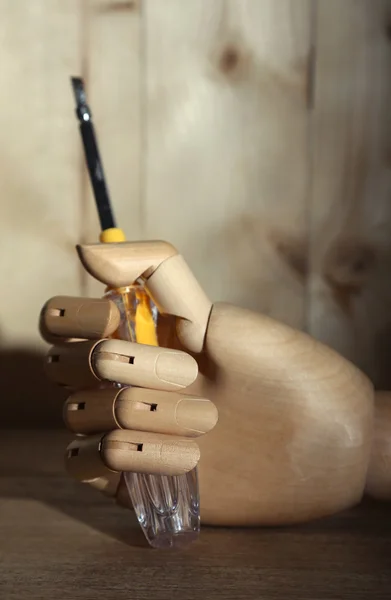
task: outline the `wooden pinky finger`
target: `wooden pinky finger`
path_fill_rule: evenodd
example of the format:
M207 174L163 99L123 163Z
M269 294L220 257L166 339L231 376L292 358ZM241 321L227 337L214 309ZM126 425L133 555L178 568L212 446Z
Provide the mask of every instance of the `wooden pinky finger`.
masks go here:
M113 472L107 472L105 475L85 481L78 482L83 483L104 495L106 498L114 500L117 505L123 508L134 510L127 486L124 478L123 473Z
M200 457L200 452L198 446L193 440L166 435L135 431L115 430L109 433L77 438L68 447L66 453L66 467L69 474L77 480L84 482L92 482L100 478L110 478L113 473L120 473L124 471L161 475L183 475L196 467Z

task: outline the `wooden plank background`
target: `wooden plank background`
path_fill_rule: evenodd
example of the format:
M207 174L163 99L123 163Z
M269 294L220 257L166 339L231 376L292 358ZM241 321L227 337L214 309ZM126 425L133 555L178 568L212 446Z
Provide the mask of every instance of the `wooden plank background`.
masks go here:
M317 16L315 97L313 119L313 184L311 208L311 255L310 302L308 317L308 329L316 337L333 346L365 370L379 387L391 389L391 331L390 327L391 287L391 130L390 111L391 87L391 2L387 0L331 0L327 2L319 0Z
M97 240L98 222L84 163L69 78L76 73L85 78L118 221L131 239L165 238L176 244L211 297L259 310L310 333L334 347L365 370L379 387L390 388L391 335L389 310L391 291L391 137L389 111L391 92L391 0L82 0L33 0L0 0L0 46L3 54L0 75L0 139L2 194L1 208L0 377L2 388L15 390L0 402L9 405L6 423L54 423L59 408L51 403L54 392L35 374L45 348L36 331L39 309L48 297L58 294L100 294L103 287L81 271L74 249L76 242ZM36 393L44 398L39 406L32 406L25 397L29 386L13 386L22 371L35 380Z

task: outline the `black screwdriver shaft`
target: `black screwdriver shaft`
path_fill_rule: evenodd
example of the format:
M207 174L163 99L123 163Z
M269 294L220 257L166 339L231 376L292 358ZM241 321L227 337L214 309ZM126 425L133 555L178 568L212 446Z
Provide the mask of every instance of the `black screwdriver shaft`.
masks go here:
M116 227L115 221L111 204L99 151L97 144L95 132L90 109L87 103L83 80L81 78L73 77L71 78L76 104L76 114L80 124L80 129L84 150L87 165L98 211L100 223L102 231L107 229Z

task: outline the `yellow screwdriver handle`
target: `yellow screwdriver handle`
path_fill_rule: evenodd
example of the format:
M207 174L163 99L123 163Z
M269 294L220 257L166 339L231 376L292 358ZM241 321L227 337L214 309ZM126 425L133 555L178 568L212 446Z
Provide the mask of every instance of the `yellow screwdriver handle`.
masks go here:
M158 346L156 328L151 309L150 300L144 289L140 287L136 291L136 296L138 301L136 311L135 320L136 342L142 344ZM110 228L101 232L100 237L100 241L103 243L120 243L126 241L125 233L120 228Z

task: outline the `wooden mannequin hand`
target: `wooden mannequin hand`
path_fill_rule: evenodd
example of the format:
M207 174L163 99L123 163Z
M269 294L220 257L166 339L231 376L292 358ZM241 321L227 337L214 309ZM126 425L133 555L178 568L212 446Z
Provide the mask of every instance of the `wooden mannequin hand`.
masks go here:
M372 439L374 395L370 382L360 371L333 351L306 335L264 316L226 304L211 304L182 259L170 245L157 242L82 246L79 255L87 271L103 283L115 287L125 286L143 275L147 289L163 314L159 336L159 345L189 352L198 363L199 373L195 374L188 354L180 355L183 365L178 364L178 378L188 394L204 399L205 410L198 414L198 433L210 432L197 440L201 453L199 468L202 522L207 524L234 525L273 525L300 522L331 514L355 504L361 499L365 487ZM126 384L157 388L151 392L159 404L159 385L147 379L132 381L125 372L130 366L117 361L115 347L103 347L108 341L97 347L107 354L104 361L92 352L96 376L91 376L91 343L66 343L48 353L61 358L48 363L48 373L55 381L81 388L98 383L96 375ZM113 495L122 496L118 475L102 470L102 462L96 461L96 448L88 435L84 452L80 438L70 450L69 464L74 459L75 469L69 469L75 476ZM103 447L104 462L115 471L134 469L134 443L144 441L139 431L135 440L132 422L126 421L123 430L109 434L107 447ZM97 339L110 335L116 324L110 321L107 305L100 318L91 319L91 311L80 312L80 307L86 305L86 299L74 299L77 317L68 322L67 337ZM69 426L77 412L85 417L73 429L81 434L114 429L112 401L99 413L96 407L88 411L66 411L66 420ZM62 308L55 299L46 304L42 312L42 333L47 340L59 335L58 325ZM176 434L174 412L169 413L168 422L155 435ZM185 453L189 458L186 469L191 468L199 459L190 441ZM117 355L126 356L137 351L130 342L119 342L126 345ZM166 468L152 455L149 466L163 473ZM178 453L172 469L181 469L184 454ZM85 474L83 456L93 458L89 472ZM69 400L67 406L85 402L80 395ZM130 441L129 447L115 448L115 442ZM141 420L145 432L152 422L145 418ZM219 421L215 428L216 416L214 405L219 411ZM140 430L140 419L135 426Z

